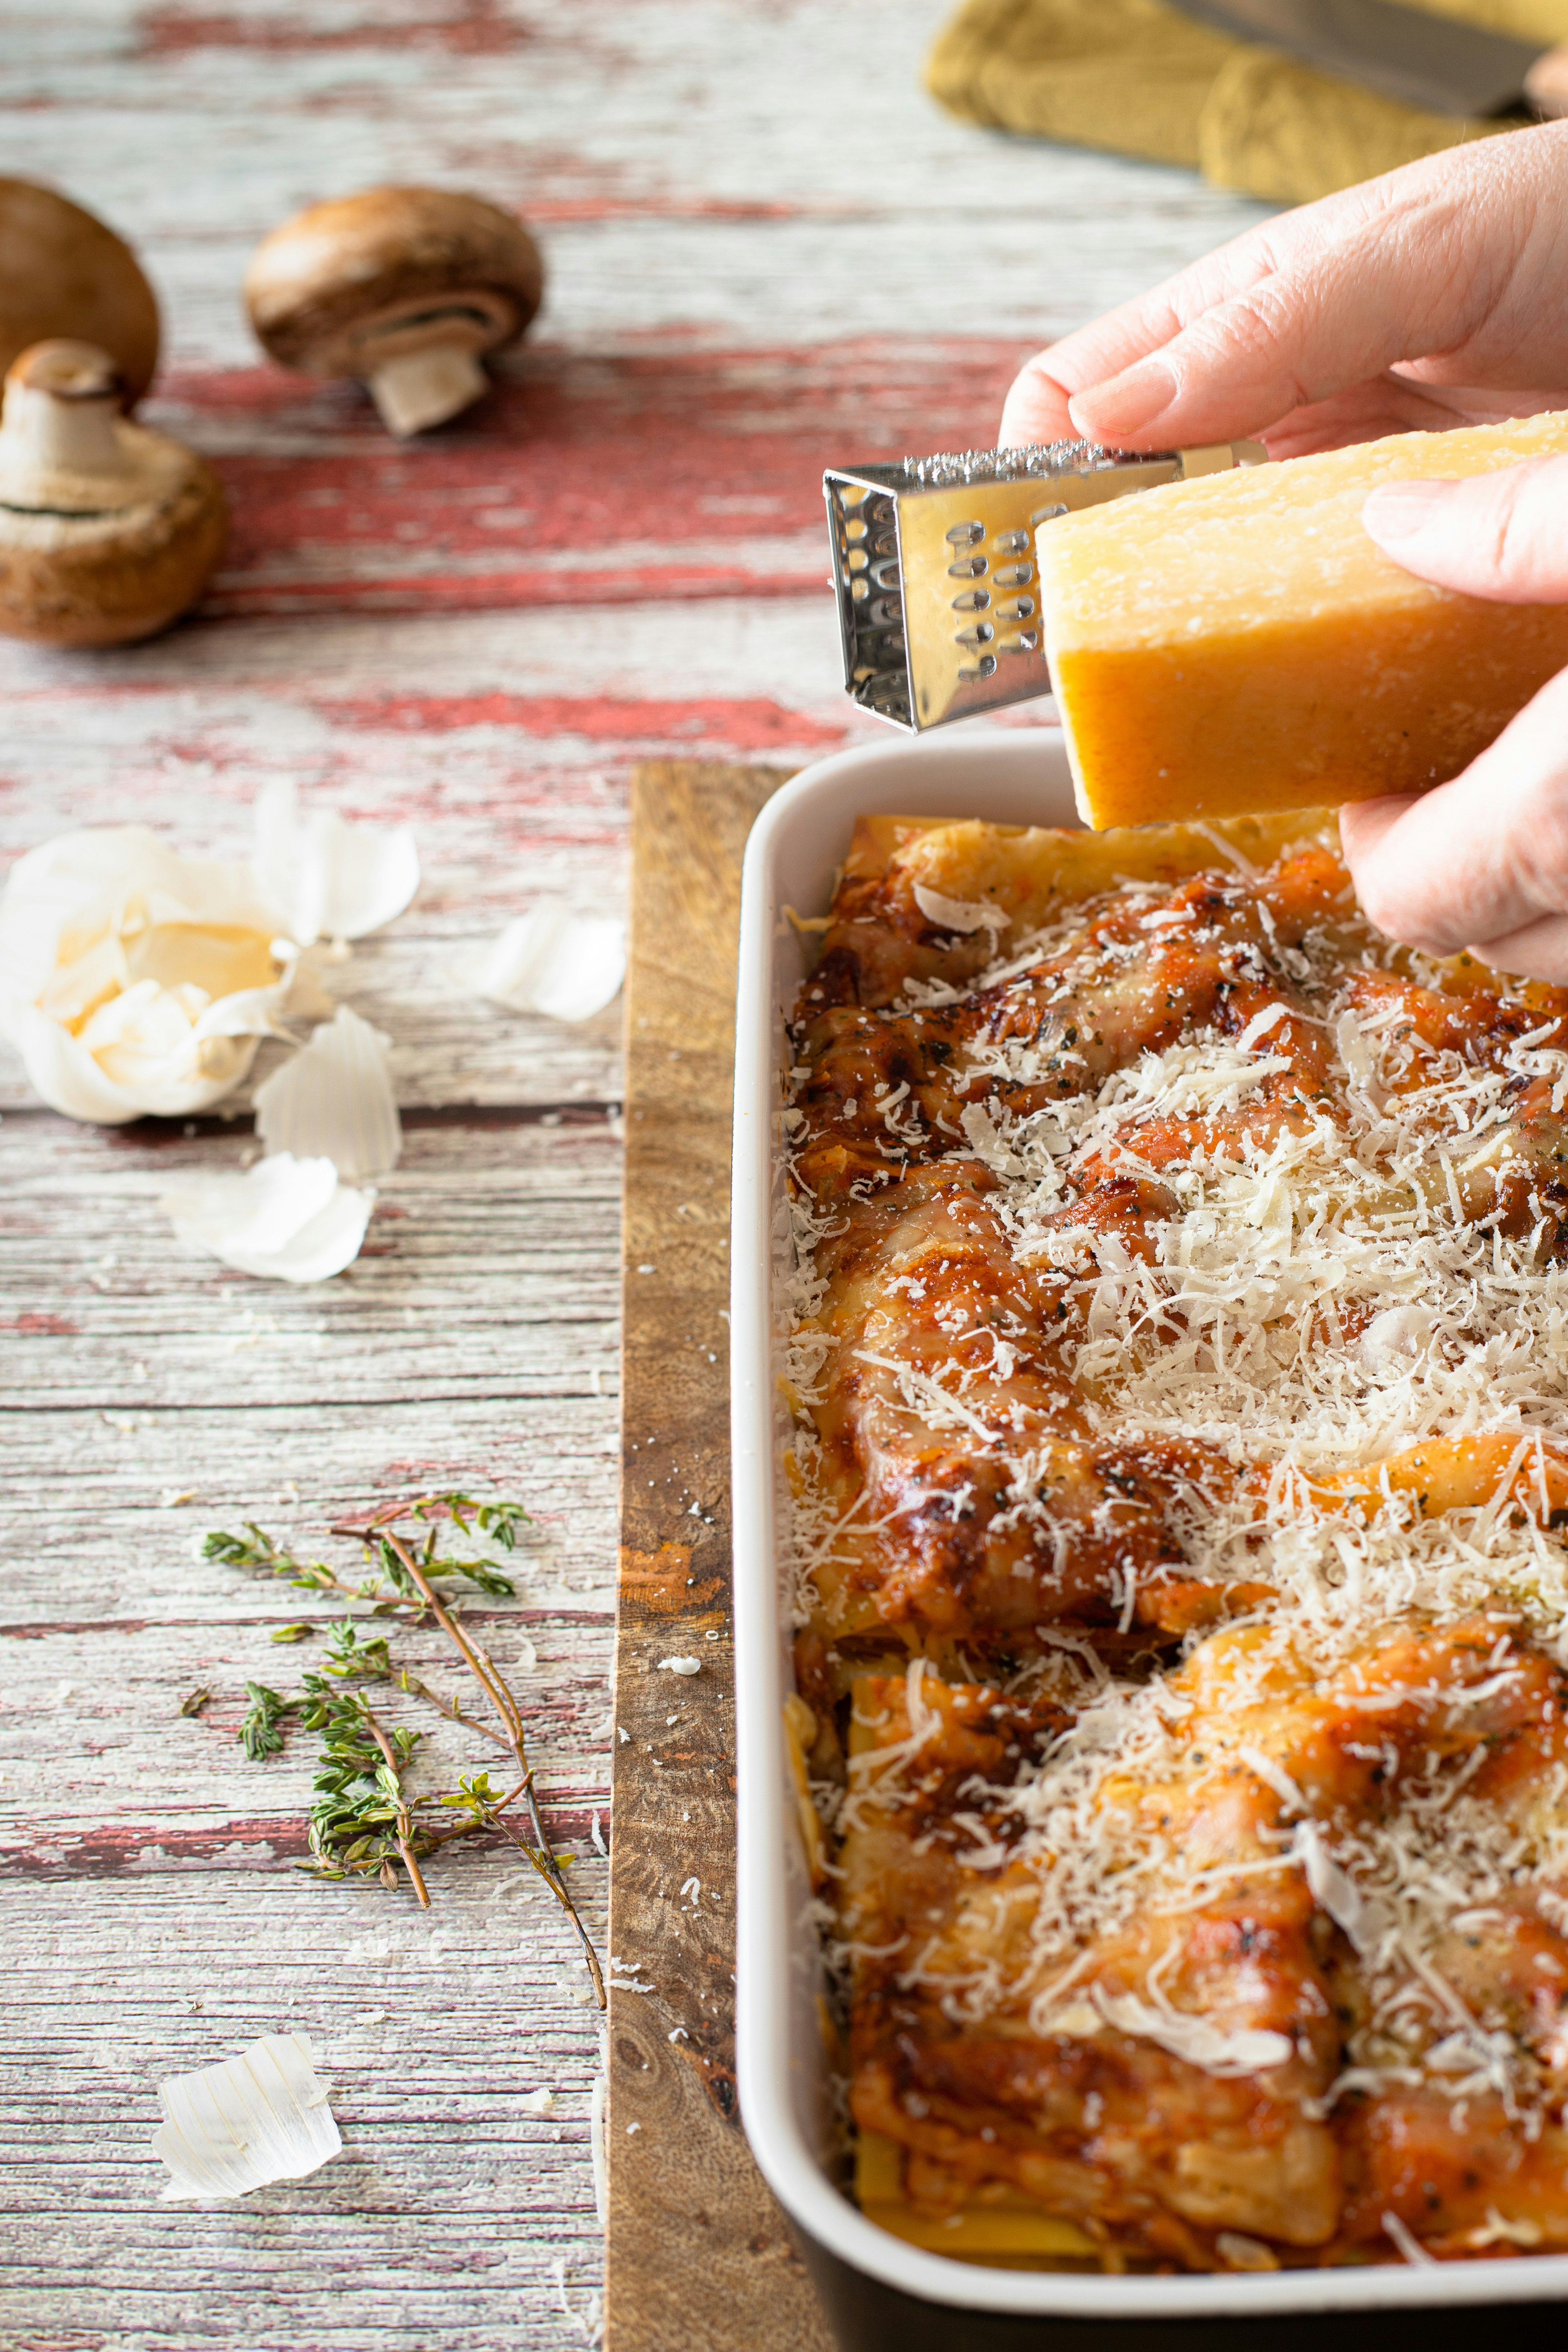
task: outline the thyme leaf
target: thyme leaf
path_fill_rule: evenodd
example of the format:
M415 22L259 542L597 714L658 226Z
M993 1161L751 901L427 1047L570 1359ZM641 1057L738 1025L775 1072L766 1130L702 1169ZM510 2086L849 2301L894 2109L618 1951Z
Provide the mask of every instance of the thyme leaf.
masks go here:
M300 1700L297 1697L287 1697L265 1685L247 1681L245 1687L249 1705L237 1736L247 1756L252 1760L260 1760L268 1755L280 1751L284 1744L282 1726L287 1717L300 1711Z

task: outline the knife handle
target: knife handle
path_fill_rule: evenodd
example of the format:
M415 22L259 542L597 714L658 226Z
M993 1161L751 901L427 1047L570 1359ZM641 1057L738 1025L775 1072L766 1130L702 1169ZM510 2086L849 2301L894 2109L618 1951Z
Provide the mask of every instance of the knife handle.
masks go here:
M1568 114L1568 44L1562 44L1540 56L1527 71L1524 86L1525 96L1535 111L1544 119L1557 119Z

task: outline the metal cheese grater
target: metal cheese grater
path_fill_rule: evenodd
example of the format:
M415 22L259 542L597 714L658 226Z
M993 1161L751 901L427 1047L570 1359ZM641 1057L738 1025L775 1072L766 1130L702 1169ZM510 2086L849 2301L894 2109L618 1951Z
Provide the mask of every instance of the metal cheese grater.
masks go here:
M825 479L847 691L859 705L912 732L1044 695L1050 690L1035 584L1034 532L1068 512L1160 485L1262 462L1267 454L1258 443L1241 442L1154 455L1121 452L1066 440L1044 446L956 454L827 471Z

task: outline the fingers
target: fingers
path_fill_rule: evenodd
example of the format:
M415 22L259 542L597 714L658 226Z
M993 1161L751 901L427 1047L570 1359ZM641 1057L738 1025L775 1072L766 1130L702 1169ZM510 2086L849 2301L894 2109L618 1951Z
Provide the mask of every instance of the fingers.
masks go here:
M1110 382L1176 338L1189 323L1269 278L1299 243L1310 237L1310 222L1325 206L1312 205L1246 233L1144 294L1131 299L1053 345L1028 362L1009 392L1004 413L1001 446L1019 446L1026 439L1079 436L1087 429L1074 422L1068 406L1074 396ZM1326 199L1329 207L1343 205L1345 197Z
M1273 272L1277 249L1266 232L1277 225L1268 224L1204 258L1168 281L1054 344L1027 362L1010 390L1004 411L1001 446L1084 434L1088 428L1074 421L1068 403L1091 387L1112 381L1178 336L1191 319L1199 318L1239 289L1251 288Z
M1394 561L1426 581L1475 596L1512 603L1568 602L1568 457L1540 458L1505 470L1460 480L1429 479L1387 482L1371 493L1362 509L1367 532Z
M1206 442L1268 430L1303 406L1325 401L1379 376L1394 364L1445 347L1465 334L1476 271L1476 254L1466 238L1462 209L1428 200L1355 219L1338 215L1289 240L1274 269L1194 316L1158 348L1113 376L1075 392L1070 411L1080 432L1110 442L1152 436L1166 444Z
M1061 433L1063 394L1073 433L1116 445L1149 448L1268 434L1297 411L1373 383L1393 366L1416 362L1429 381L1520 386L1568 381L1568 329L1560 298L1561 248L1568 230L1568 123L1450 150L1272 221L1046 351L1026 368L1007 404L1006 437ZM1311 445L1332 446L1331 427Z
M1372 921L1390 937L1439 956L1468 949L1504 970L1549 980L1568 980L1568 671L1552 679L1460 777L1423 795L1350 804L1341 812L1342 836L1359 896Z
M1028 362L1015 381L1005 398L997 444L1002 448L1021 448L1078 437L1068 411L1068 393L1050 373L1051 352L1044 352Z
M1009 394L1003 424L1004 445L1069 433L1117 446L1153 447L1245 436L1266 431L1304 404L1322 400L1384 373L1413 340L1399 322L1417 302L1421 268L1403 237L1379 257L1364 223L1316 218L1343 203L1337 197L1243 238L1154 290L1050 347L1029 362Z

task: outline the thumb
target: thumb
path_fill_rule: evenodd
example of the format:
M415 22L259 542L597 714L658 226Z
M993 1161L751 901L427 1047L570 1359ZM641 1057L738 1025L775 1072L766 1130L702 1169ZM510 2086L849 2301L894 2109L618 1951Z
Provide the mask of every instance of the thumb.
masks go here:
M1521 604L1568 603L1568 457L1548 457L1493 473L1460 479L1412 479L1384 483L1370 494L1362 509L1363 527L1381 549L1405 570L1430 583L1481 598Z

